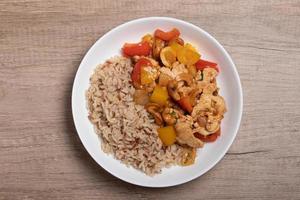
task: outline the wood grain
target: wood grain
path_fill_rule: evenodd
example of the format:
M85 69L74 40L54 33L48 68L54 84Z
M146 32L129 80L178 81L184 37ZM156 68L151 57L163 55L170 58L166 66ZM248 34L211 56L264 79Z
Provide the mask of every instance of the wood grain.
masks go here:
M223 0L181 1L177 0L157 1L122 1L100 0L75 1L57 0L50 1L36 0L21 1L11 0L0 0L0 7L0 199L161 199L300 199L300 23L300 0L277 1L273 0L261 1ZM102 35L117 25L132 19L147 16L169 16L179 18L193 23L208 31L220 41L231 55L239 71L244 91L244 115L239 133L234 143L222 161L202 177L181 186L161 189L151 189L134 186L121 181L108 174L92 160L83 147L76 133L72 120L70 105L71 88L74 76L81 60L88 48Z

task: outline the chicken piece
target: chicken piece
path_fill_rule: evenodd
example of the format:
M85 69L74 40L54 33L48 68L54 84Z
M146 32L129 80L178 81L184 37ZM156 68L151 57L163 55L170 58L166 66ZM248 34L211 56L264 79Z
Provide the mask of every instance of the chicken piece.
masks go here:
M187 73L182 73L177 75L175 80L179 82L182 82L184 86L185 85L189 85L188 86L192 85L193 81L193 79L192 75L191 75Z
M197 82L197 89L198 87L200 91L201 89L203 93L206 94L212 94L216 91L218 90L217 85L215 77L217 76L217 71L211 68L206 68L202 71L204 72L198 71L196 77L198 77Z
M212 99L214 101L215 105L218 115L222 115L227 111L224 98L223 97L218 95L219 96L213 96Z
M209 95L207 94L202 94L199 102L194 108L191 115L192 115L193 119L197 121L200 127L199 127L197 132L198 132L203 135L208 135L215 132L220 128L220 124L224 114L226 112L226 108L224 99L220 96Z
M223 117L223 115L220 115L214 116L211 114L209 114L207 118L207 122L205 126L205 128L209 133L213 133L217 131L220 127L221 120ZM221 118L219 117L222 116Z
M192 111L191 115L193 118L197 118L198 114L199 116L201 112L211 112L211 96L213 95L202 94L199 101L195 106Z
M165 74L169 76L173 79L175 79L175 74L170 70L171 69L166 67L162 67L158 70L160 70L160 72Z
M204 94L213 94L218 88L217 89L217 84L215 83L209 83L211 84L206 84L206 88L205 86L202 91L203 91Z
M192 92L193 88L191 87L182 86L184 87L177 88L177 91L178 93L181 97L190 96L188 95Z
M206 83L202 81L198 81L196 87L200 90L201 90L203 94L212 94L216 91L218 90L216 82L214 83Z
M175 79L179 74L184 73L188 73L188 71L184 64L180 64L179 62L175 62L174 64L173 62L172 69L172 74L173 72Z
M220 96L216 96L209 94L202 94L199 102L194 108L192 113L192 117L194 117L198 115L201 111L207 112L214 113L214 115L223 115L226 111L226 107L224 99Z
M196 104L196 103L200 96L202 92L202 89L197 87L198 86L193 86L192 89L189 94L190 98L191 105L194 107Z
M177 136L176 138L177 142L183 145L187 145L191 147L198 148L203 147L204 143L199 139L195 137L193 133L194 133L191 127L191 125L187 122L179 121L175 126L175 128Z
M207 68L203 69L202 75L203 77L203 82L208 83L216 82L215 81L215 79L218 73L215 69L211 68Z

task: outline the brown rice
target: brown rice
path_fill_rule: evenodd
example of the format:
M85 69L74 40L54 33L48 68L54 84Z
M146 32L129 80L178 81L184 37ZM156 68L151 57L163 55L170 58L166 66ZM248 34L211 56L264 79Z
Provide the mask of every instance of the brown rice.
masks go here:
M96 132L101 138L103 151L107 153L113 154L115 158L120 160L128 166L132 166L137 169L141 170L147 174L152 175L160 172L162 168L179 163L181 157L182 149L179 145L175 144L167 148L163 146L159 138L156 130L158 127L143 107L134 103L133 98L134 88L130 82L130 74L132 70L131 61L123 57L115 57L98 66L90 79L90 86L86 94L89 112L89 118L94 125Z

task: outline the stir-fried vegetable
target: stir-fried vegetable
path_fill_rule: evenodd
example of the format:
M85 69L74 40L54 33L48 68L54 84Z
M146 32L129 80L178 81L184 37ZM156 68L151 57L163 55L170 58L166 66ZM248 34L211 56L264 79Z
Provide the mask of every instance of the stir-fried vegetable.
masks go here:
M167 127L162 127L157 129L158 133L158 135L161 140L165 146L169 146L175 143L176 139L176 135L175 130L173 126L165 126Z
M145 58L140 58L136 64L135 65L132 72L131 77L132 80L134 85L138 85L141 84L141 72L143 67L152 66L152 65L149 59Z
M147 34L142 37L142 42L147 42L151 47L153 44L153 40L154 42L153 37L151 34Z
M162 128L157 129L159 137L165 146L169 146L174 144L176 140L179 145L188 146L185 150L181 164L185 166L193 164L195 160L196 152L195 148L199 148L203 146L204 142L213 142L220 136L220 124L226 109L224 99L218 95L218 89L216 79L219 69L216 63L201 59L201 55L195 46L181 39L179 30L175 28L167 32L157 29L154 34L147 34L142 37L141 42L134 44L124 44L123 49L124 55L130 57L135 64L131 76L133 85L136 89L134 95L134 102L140 105L144 105L146 110L154 119L156 124Z
M182 38L178 37L172 39L168 42L168 46L170 46L174 43L176 42L177 43L183 46L184 44L184 40Z
M151 50L151 48L148 42L143 42L143 41L139 43L125 43L122 49L124 54L127 56L136 56L134 55L143 56L148 56L150 54Z
M157 75L157 69L150 66L146 67L142 67L141 72L141 84L144 85L152 83L156 79Z
M160 53L160 57L163 64L168 67L171 67L172 65L176 60L176 50L175 52L172 48L168 46L168 47L163 48Z
M170 44L170 46L176 53L177 58L180 63L187 65L193 65L200 59L200 55L197 51L196 48L191 45L192 44L187 43L183 46L180 44L176 42L174 42Z
M175 28L174 27L171 31L167 32L161 31L163 30L158 29L154 32L154 36L161 39L165 41L169 41L173 39L178 37L180 34L179 30Z
M178 56L179 51L181 51L184 47L180 44L176 42L174 42L170 44L170 47L176 52L176 56Z
M218 73L219 71L219 67L218 69L217 63L215 63L201 59L199 59L195 64L195 65L198 71L199 70L203 70L205 68L212 68L216 70Z
M192 112L193 108L191 102L190 97L186 96L184 97L182 97L178 102L178 103L181 107L183 109L189 112L190 113Z
M191 50L195 52L197 52L197 50L192 44L188 43L187 43L183 46L186 48Z
M178 51L177 58L180 63L187 65L192 65L196 63L200 58L200 54L197 52L193 50L191 50L189 46L186 46L184 47L180 50Z
M213 142L220 136L221 132L221 131L219 128L215 133L205 136L201 134L197 133L194 133L194 136L201 140L201 141L206 142Z
M158 85L156 85L152 94L150 98L150 102L151 101L155 103L157 103L161 105L165 105L167 102L168 98L169 98L167 89L166 87L162 87Z

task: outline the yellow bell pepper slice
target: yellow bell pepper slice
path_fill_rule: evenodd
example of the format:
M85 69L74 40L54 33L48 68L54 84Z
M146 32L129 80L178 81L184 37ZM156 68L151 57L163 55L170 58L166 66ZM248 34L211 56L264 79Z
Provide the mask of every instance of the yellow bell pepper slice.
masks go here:
M161 140L165 146L169 146L175 143L176 139L176 135L175 130L173 126L165 126L167 127L162 127L157 129L158 133L158 135Z
M153 36L151 34L147 34L143 36L142 39L143 42L148 42L151 47L153 44Z
M165 105L167 102L168 98L169 98L167 89L166 87L162 87L158 85L156 85L152 94L150 98L150 102L151 101L155 103L157 103L161 105Z
M178 61L183 64L188 65L192 65L196 63L200 58L200 54L199 53L192 50L186 47L185 47L179 51L177 57Z
M166 47L162 49L160 53L160 57L163 64L168 67L171 67L172 65L176 60L176 51L175 51L170 47Z
M195 52L197 52L197 50L192 44L188 43L187 43L183 46L186 48L191 50Z
M143 67L141 70L141 84L144 85L152 83L156 78L157 74L157 69L153 68L155 67L147 66L149 67Z
M184 48L183 46L176 42L174 42L170 44L170 46L176 53L177 56L178 54L178 52Z

